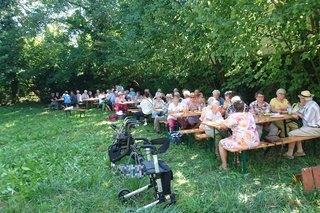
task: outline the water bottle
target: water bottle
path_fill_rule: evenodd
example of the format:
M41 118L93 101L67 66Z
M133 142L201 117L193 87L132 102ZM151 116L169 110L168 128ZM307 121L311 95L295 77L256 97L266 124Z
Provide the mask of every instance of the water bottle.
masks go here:
M287 112L290 116L292 113L292 108L290 107L287 108Z

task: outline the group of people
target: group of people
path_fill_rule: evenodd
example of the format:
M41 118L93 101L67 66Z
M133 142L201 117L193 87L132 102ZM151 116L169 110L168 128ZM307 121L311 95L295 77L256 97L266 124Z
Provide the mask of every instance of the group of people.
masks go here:
M290 136L313 136L320 135L320 110L319 106L313 99L313 95L308 90L302 91L299 97L300 101L298 110L294 111L293 118L302 120L302 126L298 126L299 122L292 121L288 122L284 125L283 121L269 122L265 122L261 124L256 124L260 117L266 115L273 113L278 115L292 113L293 107L290 102L286 99L286 90L281 88L276 91L276 97L272 98L269 103L264 100L265 96L261 90L255 93L255 101L249 104L244 103L244 101L232 91L228 91L224 93L224 98L220 96L220 90L214 90L211 97L206 102L201 92L197 90L193 92L186 90L182 91L183 97L181 97L179 92L176 88L170 95L156 94L153 99L148 92L145 92L140 105L141 111L136 113L137 119L144 116L144 125L147 125L146 116L151 115L154 119L154 127L158 133L160 130L159 121L167 120L169 127L169 131L174 131L179 126L184 125L183 128L192 128L196 127L203 128L206 134L216 138L216 153L222 160L221 169L227 168L227 153L226 148L237 149L243 149L252 148L259 145L262 136L276 136L285 137L285 131ZM291 143L288 150L283 156L289 159L306 155L303 149L301 141L296 143ZM201 110L201 116L192 116L184 118L185 123L180 119L176 118L173 114L186 111L190 111ZM220 128L216 130L200 123L204 121L214 121L218 123ZM226 137L227 131L231 132L230 136ZM296 153L293 151L297 147ZM160 111L156 109L163 109Z
M206 101L202 93L198 90L191 92L185 88L180 95L179 90L175 88L172 93L164 95L159 88L153 97L148 89L144 90L143 95L139 91L135 92L133 88L125 91L122 86L116 85L115 89L106 90L106 92L97 90L94 96L91 91L84 90L82 95L78 89L76 92L70 91L70 96L67 91L60 98L58 93L53 93L50 100L52 105L58 108L60 103L55 100L63 98L65 104L78 104L89 98L96 98L98 103L104 108L111 110L113 109L118 113L121 111L126 114L128 113L128 107L136 107L140 110L134 114L139 121L143 117L143 125L147 125L148 117L152 117L155 130L159 133L161 132L160 121L167 121L170 132L176 130L183 125L183 128L199 128L204 129L206 134L216 138L216 155L222 159L221 169L227 168L227 153L226 148L243 149L251 148L259 145L262 135L286 137L285 132L290 136L313 136L320 135L320 110L319 106L313 99L313 95L308 90L302 91L299 97L300 101L299 105L300 109L294 111L293 118L302 120L302 126L293 121L287 122L286 127L282 121L272 122L266 122L262 124L256 124L257 119L262 115L267 115L271 113L283 114L292 113L293 107L290 102L286 99L286 90L281 88L276 91L276 97L272 98L269 103L265 101L264 93L261 91L256 92L254 101L248 105L244 101L232 91L225 92L222 98L219 90L212 90L212 96ZM289 150L283 155L289 159L297 157L306 156L301 142L289 144ZM177 118L172 114L188 111L197 111L201 111L201 116L191 116L181 119ZM215 129L200 123L207 121L214 121L219 124L220 128ZM131 105L123 104L126 101L131 101ZM225 136L228 131L232 134L228 137ZM297 147L296 153L293 151Z

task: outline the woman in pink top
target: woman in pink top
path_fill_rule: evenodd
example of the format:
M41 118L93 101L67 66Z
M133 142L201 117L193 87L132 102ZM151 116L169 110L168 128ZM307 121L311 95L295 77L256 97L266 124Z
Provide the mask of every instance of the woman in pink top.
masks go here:
M219 144L219 150L221 157L222 163L220 167L223 169L227 169L227 151L225 148L235 149L239 149L241 150L258 146L260 142L259 137L254 118L252 114L244 111L245 105L243 101L236 101L233 105L236 112L231 114L227 119L221 122L222 128L230 128L232 131L232 135L229 137L221 140Z
M121 110L125 113L127 114L127 105L123 104L120 104L126 101L125 100L122 93L120 92L118 93L117 93L115 101L116 107L116 112L119 112Z

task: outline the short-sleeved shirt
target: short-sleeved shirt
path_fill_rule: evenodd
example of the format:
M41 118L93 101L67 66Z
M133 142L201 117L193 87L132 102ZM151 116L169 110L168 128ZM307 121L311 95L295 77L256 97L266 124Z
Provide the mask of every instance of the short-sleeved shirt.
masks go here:
M183 110L183 107L181 103L180 103L176 106L173 102L169 104L168 111L177 112L179 112ZM167 119L172 119L177 120L177 118L173 116L170 115L169 114Z
M164 108L165 104L163 100L157 101L158 100L153 100L153 107Z
M151 114L153 109L152 100L149 98L145 98L141 101L140 105L142 112L146 115L147 115Z
M71 99L69 94L64 94L63 97L65 105L66 104L70 104L71 103Z
M301 109L299 111L303 116L303 126L310 127L320 127L320 108L319 106L315 101L311 100Z
M254 100L251 104L250 102L250 112L253 113L263 113L270 112L270 105L266 102L261 103L263 104L259 104L257 100L255 102Z
M271 99L270 103L271 107L272 107L276 110L282 109L286 109L288 107L289 103L287 99L283 99L283 101L281 102L276 99L278 98L275 98Z
M230 115L224 122L227 127L231 128L232 132L232 135L227 138L221 140L220 142L223 147L228 148L234 148L241 149L250 148L259 145L260 142L259 137L258 130L257 132L256 126L253 115L250 113L241 113L237 112Z
M223 118L220 112L218 112L214 114L212 111L213 110L207 109L205 113L203 121L214 121L223 120ZM204 129L209 130L212 128L206 125L202 125L204 126Z

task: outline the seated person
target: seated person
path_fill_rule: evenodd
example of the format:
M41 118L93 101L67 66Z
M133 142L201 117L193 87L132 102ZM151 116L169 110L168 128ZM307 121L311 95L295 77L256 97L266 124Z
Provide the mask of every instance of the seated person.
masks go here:
M157 109L163 109L165 105L164 101L162 100L162 96L161 94L157 94L155 97L155 98L152 103L153 105L152 118L154 118L162 114L162 112L158 111L154 111Z
M140 117L144 116L144 124L142 125L146 126L147 124L147 116L152 114L152 101L148 92L145 92L144 97L140 104L141 111L137 112L136 115L136 119L139 120L140 120Z
M78 102L76 94L72 91L70 91L70 95L71 103L70 104L75 107L77 107Z
M181 103L184 109L187 109L187 107L190 101L190 93L191 95L190 91L186 90L184 90L183 93L184 98L181 100Z
M177 118L171 115L172 114L176 113L181 112L183 111L183 107L181 103L179 103L179 98L178 96L174 96L173 101L169 106L168 109L168 115L167 119L169 127L169 132L174 131L174 127L176 123L179 123L181 126L182 122L181 119L177 119Z
M271 99L270 104L271 108L271 112L275 113L286 114L287 114L287 108L292 106L291 105L290 102L285 98L286 92L286 90L281 88L277 90L276 95L278 97ZM273 123L281 130L280 137L286 137L284 128L284 122L282 121L277 121ZM287 122L286 124L287 132L291 131L298 128L298 127L297 123L293 122Z
M78 103L82 103L82 95L81 95L79 90L76 90L77 101Z
M127 105L123 104L120 104L126 101L125 100L123 96L122 92L118 92L115 99L115 104L116 112L119 112L120 110L124 112L126 115L128 110L127 108Z
M154 128L156 129L157 133L160 133L161 132L160 125L160 121L166 121L167 119L168 108L171 103L172 103L172 94L167 94L165 98L166 98L166 103L164 104L163 111L162 115L159 116L159 115L154 118Z
M129 97L130 95L131 100L134 100L136 96L136 94L133 88L130 88Z
M219 152L221 157L222 163L220 168L225 169L227 168L227 150L224 148L238 149L242 150L243 149L251 148L259 145L260 141L259 136L254 119L253 115L251 113L245 112L245 103L241 100L233 103L233 107L236 111L230 115L226 120L222 120L220 123L224 129L231 128L233 134L227 138L221 140L219 144Z
M193 112L199 109L200 108L200 104L196 101L196 98L194 93L190 93L190 100L187 105L186 109L189 111ZM192 127L193 127L200 122L199 116L190 116L186 118L188 124Z
M206 107L207 109L203 118L201 118L201 121L218 121L223 120L223 118L219 110L220 110L220 105L219 101L215 100L213 100L211 104ZM206 125L200 125L199 129L204 129L206 134L211 137L214 138L215 138L215 153L218 158L219 158L219 154L218 147L219 143L222 138L222 134L224 135L224 131L223 133L220 132L222 131L217 130Z
M116 105L115 101L116 97L116 95L114 91L114 90L113 88L110 92L109 90L109 95L108 99L107 104L108 105L110 109L114 109L114 108Z
M50 107L51 106L58 110L59 108L59 103L57 101L58 98L56 97L55 93L51 93L50 100L49 98L50 103Z
M262 115L266 114L270 112L270 105L266 102L264 100L264 95L261 91L257 91L255 95L256 101L253 101L250 105L250 111L253 115L258 117ZM263 131L264 130L268 132L268 136L272 136L277 135L278 129L275 125L274 123L267 123L263 124L255 125L258 131L260 139Z
M221 96L220 98L220 91L216 89L217 90L213 90L212 93L212 97L214 97L218 102L219 100L220 106L222 106L224 105L224 100Z
M93 98L94 97L92 91L88 91L88 94L89 98Z
M136 96L134 100L137 105L140 104L143 98L143 97L140 92L141 91L137 91Z
M86 90L83 91L85 92L81 95L81 99L82 101L86 99L89 99L88 91Z
M288 133L289 136L320 136L320 108L318 104L312 99L314 95L309 92L311 91L306 90L301 92L301 93L298 97L300 98L300 102L303 107L303 108L296 113L292 115L297 119L301 118L303 122L303 126L300 128L293 130ZM295 157L305 156L305 153L302 146L302 142L298 142L296 143L290 143L289 146L288 151L283 155L289 159L293 159ZM293 154L294 149L296 144L297 146L297 150L295 154Z
M99 95L98 97L99 107L101 107L102 111L105 111L106 109L106 100L107 102L106 97L106 95L104 91L102 91Z
M64 103L65 107L68 107L71 103L71 99L69 93L68 95L68 91L65 91L65 92L62 97L64 99Z
M234 93L233 91L228 91L224 93L225 100L224 103L221 108L221 113L225 118L228 117L227 110L231 105L232 105L231 100L235 94Z
M96 90L96 92L94 96L95 98L99 98L98 97L100 93L100 90Z

